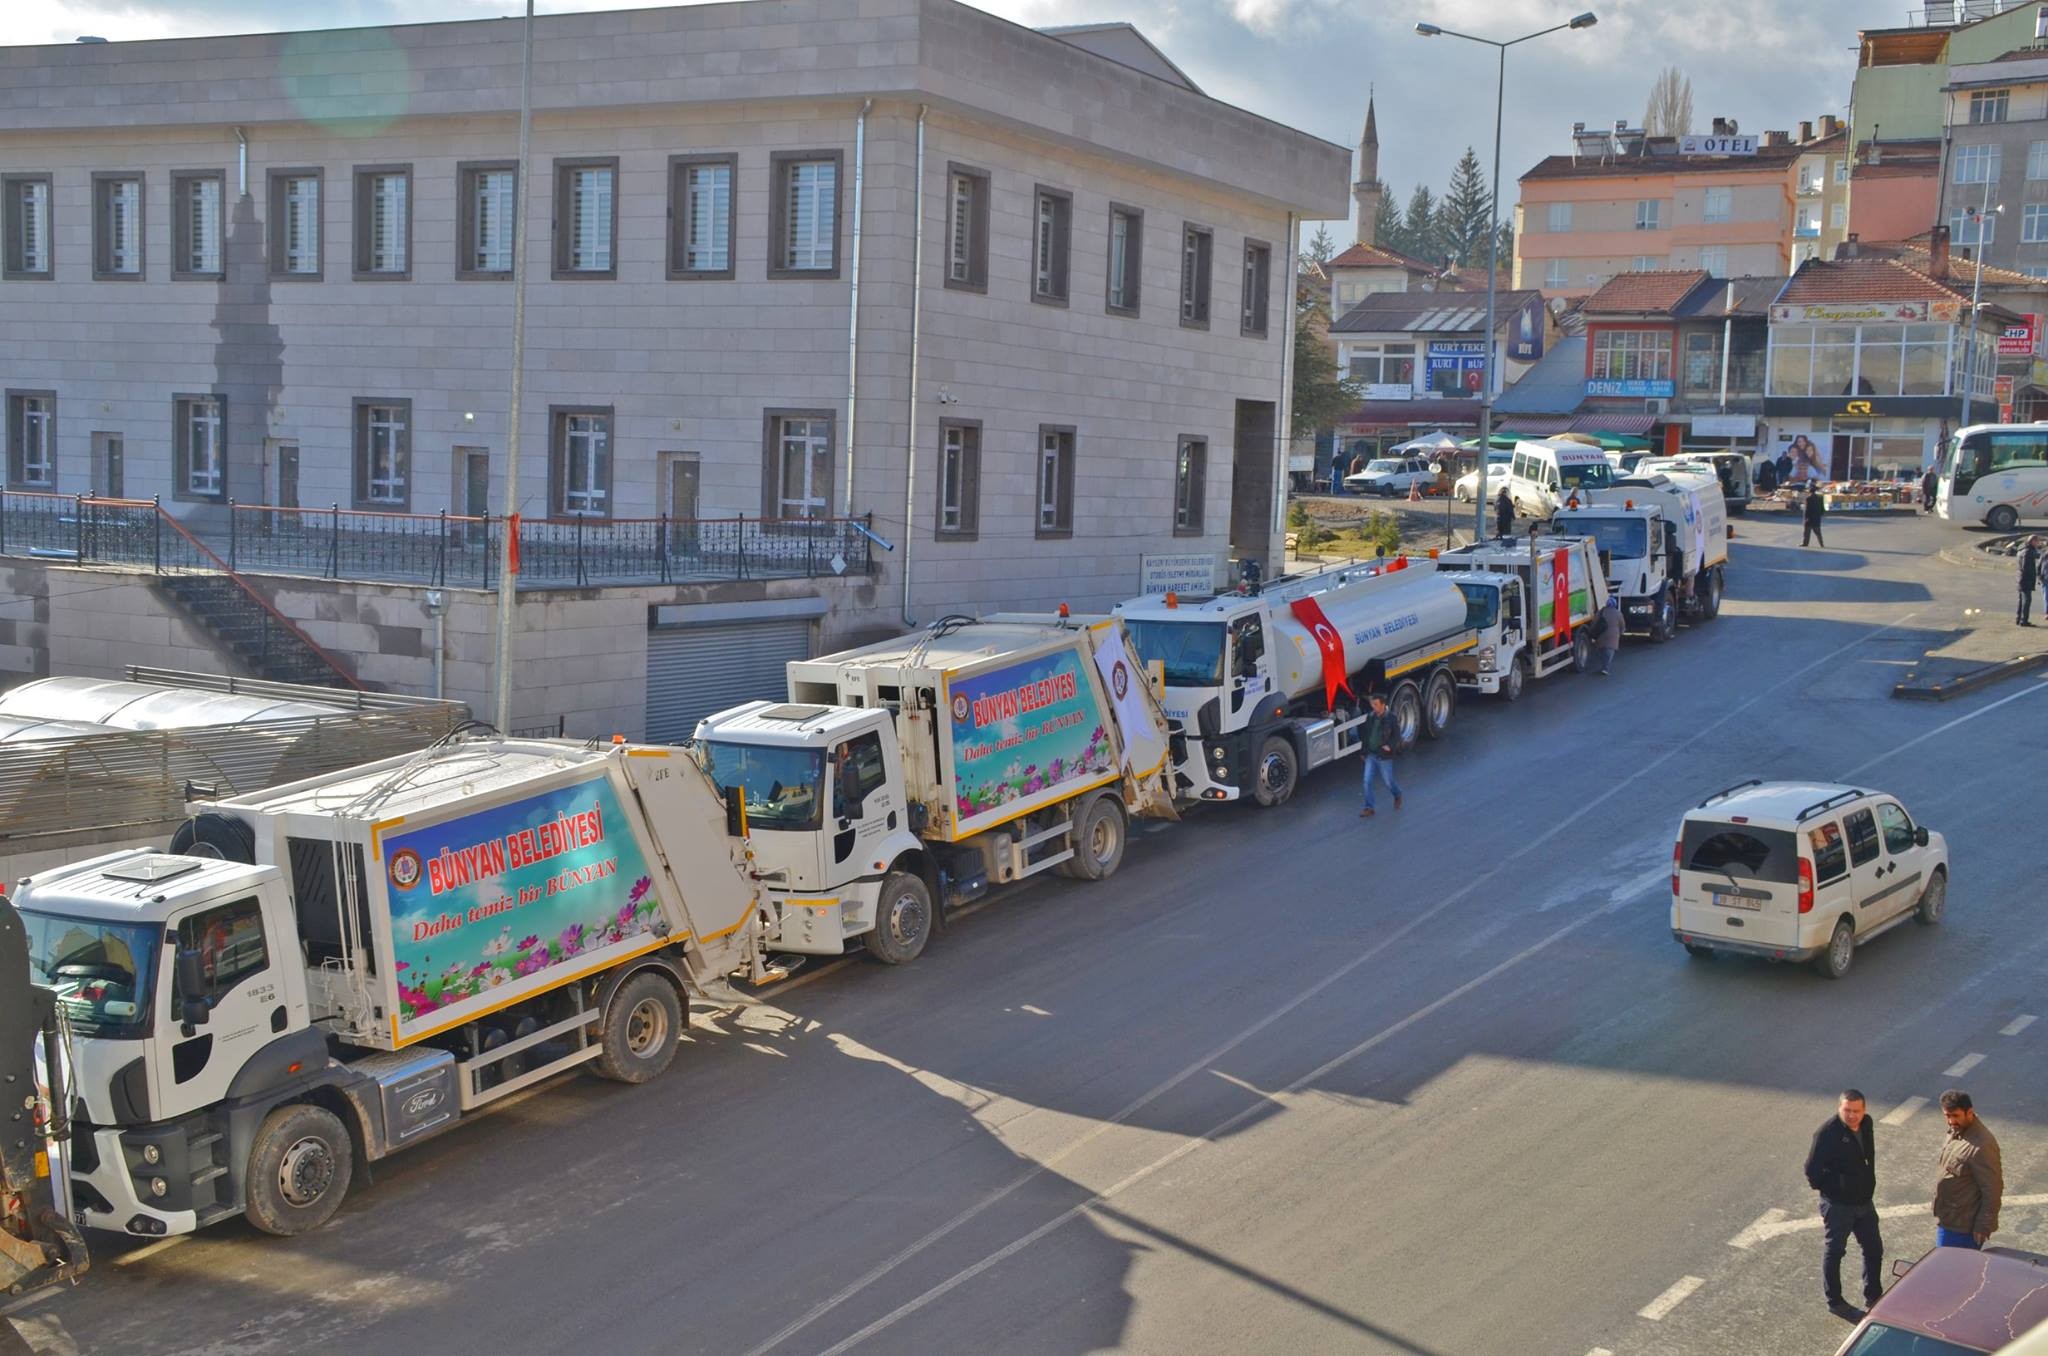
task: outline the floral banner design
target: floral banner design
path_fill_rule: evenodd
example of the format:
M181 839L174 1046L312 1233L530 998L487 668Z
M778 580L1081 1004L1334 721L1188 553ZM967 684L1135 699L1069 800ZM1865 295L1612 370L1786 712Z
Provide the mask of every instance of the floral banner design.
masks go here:
M649 870L608 779L602 777L389 838L384 848L401 1019L408 1024L603 948L649 933L660 903Z
M1045 795L1069 783L1097 781L1116 770L1116 756L1096 688L1095 675L1073 648L949 682L951 745L958 832L971 831L970 820L999 812L1006 816L1059 797Z

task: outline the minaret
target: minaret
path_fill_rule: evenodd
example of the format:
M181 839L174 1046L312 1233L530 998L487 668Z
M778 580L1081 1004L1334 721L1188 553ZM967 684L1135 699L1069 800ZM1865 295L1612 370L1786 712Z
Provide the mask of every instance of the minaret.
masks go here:
M1352 189L1357 211L1356 239L1359 244L1375 245L1376 217L1385 190L1378 177L1378 157L1379 147L1373 98L1369 88L1368 106L1362 139L1359 148L1359 177Z

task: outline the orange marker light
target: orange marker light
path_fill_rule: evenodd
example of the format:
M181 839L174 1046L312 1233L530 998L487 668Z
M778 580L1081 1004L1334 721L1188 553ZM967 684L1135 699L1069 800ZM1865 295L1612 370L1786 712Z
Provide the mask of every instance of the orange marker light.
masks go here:
M1165 595L1165 606L1170 609L1178 608L1178 597L1176 592L1168 591Z
M1058 605L1058 616L1063 619L1067 619L1070 615L1069 605L1064 602Z

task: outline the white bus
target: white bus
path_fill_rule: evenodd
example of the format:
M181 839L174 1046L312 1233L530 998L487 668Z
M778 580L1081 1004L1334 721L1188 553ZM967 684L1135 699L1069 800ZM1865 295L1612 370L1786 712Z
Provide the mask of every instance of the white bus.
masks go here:
M1944 448L1936 487L1936 512L1943 520L1960 525L1983 524L1999 532L2013 532L2022 521L2048 519L2048 424L1971 425L1958 431Z

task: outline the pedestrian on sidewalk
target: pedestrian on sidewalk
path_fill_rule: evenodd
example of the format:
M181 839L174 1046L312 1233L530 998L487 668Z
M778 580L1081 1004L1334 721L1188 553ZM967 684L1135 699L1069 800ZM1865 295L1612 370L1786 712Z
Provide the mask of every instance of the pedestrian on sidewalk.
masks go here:
M1980 1249L1997 1228L2003 1188L2001 1151L1995 1138L1974 1111L1971 1095L1958 1088L1943 1092L1940 1101L1949 1129L1938 1156L1936 1188L1932 1208L1937 1224L1936 1246Z
M1856 1239L1863 1261L1863 1293L1866 1306L1875 1304L1883 1294L1882 1271L1883 1248L1875 1202L1874 1123L1868 1115L1865 1096L1854 1087L1841 1092L1837 1112L1815 1131L1804 1170L1809 1185L1819 1193L1824 1237L1822 1276L1825 1302L1830 1311L1853 1322L1861 1316L1843 1299L1840 1269L1851 1235Z
M1921 512L1929 514L1934 513L1937 494L1938 472L1933 466L1924 473L1921 484Z
M1393 798L1394 808L1399 809L1402 804L1402 793L1395 779L1393 768L1395 731L1389 714L1385 694L1376 689L1369 695L1370 713L1364 726L1362 744L1364 752L1363 788L1364 802L1360 818L1374 817L1374 783L1376 777L1384 781Z
M1803 523L1802 548L1815 542L1825 548L1822 525L1826 509L1818 484L1809 485L1803 508Z
M1508 489L1504 486L1497 496L1494 507L1495 511L1496 535L1503 538L1513 535L1514 509L1513 501Z
M2030 614L2034 589L2041 583L2039 537L2028 539L2019 557L2017 626L2032 626Z
M1623 619L1617 596L1610 592L1598 616L1597 644L1600 654L1599 676L1609 676L1616 651L1621 645L1623 629Z

